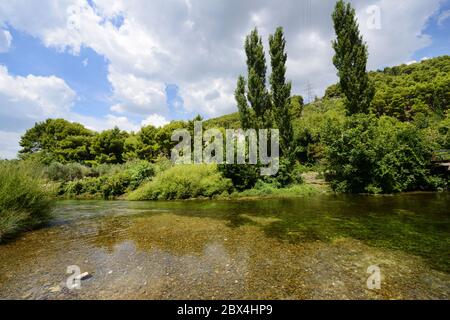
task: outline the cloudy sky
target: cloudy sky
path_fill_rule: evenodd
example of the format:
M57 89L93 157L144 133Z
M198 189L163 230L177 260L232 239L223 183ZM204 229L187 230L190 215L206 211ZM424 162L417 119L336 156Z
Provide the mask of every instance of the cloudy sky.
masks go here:
M144 124L162 125L173 119L188 119L199 113L206 118L225 114L236 110L233 94L237 76L245 71L245 57L242 49L245 36L256 25L267 44L267 37L278 26L284 26L288 53L288 77L293 83L293 93L307 96L311 94L321 95L326 87L336 81L335 71L331 62L333 31L330 17L334 4L334 0L219 0L13 0L0 0L0 158L14 158L17 152L20 135L37 121L52 117L61 117L82 123L91 129L102 130L116 125L125 130L137 130ZM361 30L369 46L369 68L375 69L450 53L450 0L360 0L352 1L357 10Z

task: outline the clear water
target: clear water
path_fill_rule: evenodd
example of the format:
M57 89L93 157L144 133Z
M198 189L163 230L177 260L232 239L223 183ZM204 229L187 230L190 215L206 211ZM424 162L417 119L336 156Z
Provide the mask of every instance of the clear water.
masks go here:
M49 226L26 234L11 242L0 246L0 298L7 299L216 299L366 299L405 298L446 299L450 298L450 193L416 193L390 196L324 195L303 198L225 201L132 202L122 201L62 201L57 203L53 219ZM80 289L67 289L67 267L74 264L91 277L82 281ZM372 290L367 287L367 268L372 265L380 266L381 273L381 290Z

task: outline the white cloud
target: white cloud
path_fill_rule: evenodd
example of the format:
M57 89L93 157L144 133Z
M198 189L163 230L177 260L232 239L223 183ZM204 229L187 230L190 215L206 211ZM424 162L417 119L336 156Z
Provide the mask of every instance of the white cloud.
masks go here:
M93 0L94 8L85 0L46 0L35 2L17 0L0 2L0 17L1 21L41 39L45 45L77 54L82 47L89 47L106 58L110 65L108 78L112 87L112 112L125 116L129 113L134 113L144 118L150 114L168 115L164 88L166 84L177 84L187 112L199 112L206 116L215 116L236 110L233 92L237 76L245 71L245 59L242 47L245 35L256 25L265 39L265 45L267 50L267 35L280 25L284 26L288 53L288 77L293 83L293 93L305 94L306 83L311 83L316 94L320 95L328 85L336 81L336 72L331 61L332 54L331 41L334 35L330 16L334 5L334 1L285 1L251 0L245 1L163 0L118 0L113 2L105 0ZM414 52L430 44L432 38L422 33L427 20L439 7L440 0L415 0L403 1L381 0L356 0L351 2L356 6L362 32L369 45L369 67L374 69L411 60ZM369 30L365 21L369 18L366 8L375 5L381 9L381 30Z
M195 83L187 84L180 88L180 95L183 97L185 110L190 113L197 113L212 116L217 116L235 111L234 93L236 81L234 78L223 79L223 77Z
M161 127L169 123L169 121L164 117L160 115L156 114L152 114L141 122L141 126L153 125L153 126L157 127Z
M9 51L11 45L12 37L9 31L8 30L0 29L0 53L4 53Z
M0 159L11 159L16 158L17 154L19 150L19 146L18 142L20 138L20 134L16 132L0 131Z
M109 114L106 117L107 122L109 127L116 127L116 126L123 130L130 131L137 131L141 128L140 127L129 121L129 119L125 117L120 117Z
M29 75L25 77L9 75L7 67L0 65L0 124L3 129L7 127L24 129L31 124L46 117L57 117L64 116L68 113L76 98L76 93L61 79L54 76L44 77Z
M444 11L438 16L437 23L439 26L443 26L444 22L450 18L450 10L445 10L447 11Z
M386 66L399 64L411 58L416 51L426 47L431 44L431 36L423 34L423 30L428 20L439 8L440 0L415 1L417 0L403 1L379 0L372 1L358 2L357 11L360 21L360 28L364 38L367 42L369 47L369 69L375 69ZM379 7L381 11L381 29L368 29L365 20L369 17L366 12L367 6L375 5Z
M165 88L165 84L160 82L148 80L144 78L131 74L120 73L110 67L108 78L113 86L113 96L114 100L119 102L116 105L112 106L111 110L119 113L132 112L139 114L146 114L156 112L164 112L166 104Z
M44 120L47 117L58 117L68 115L71 107L76 97L75 92L61 79L54 76L42 77L31 75L24 77L10 75L6 67L0 65L0 158L14 158L19 148L18 142L20 137L26 129L32 126L35 122Z

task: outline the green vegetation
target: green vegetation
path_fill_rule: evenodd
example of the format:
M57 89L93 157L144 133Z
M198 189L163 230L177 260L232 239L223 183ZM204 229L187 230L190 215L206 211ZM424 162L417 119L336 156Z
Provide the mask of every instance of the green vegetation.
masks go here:
M218 171L216 165L209 165L203 164L201 165L181 165L175 166L155 176L153 180L144 184L137 190L128 196L128 200L159 200L186 199L202 197L206 197L210 198L219 195L227 195L232 189L232 182L228 179L224 179Z
M271 94L275 121L280 131L281 154L286 156L292 153L293 131L291 117L289 110L291 91L291 83L286 81L285 75L286 73L286 67L287 55L285 52L285 48L286 42L283 35L283 31L281 27L278 27L274 35L269 36L270 51L272 72L270 79L271 89Z
M50 216L51 203L49 199L49 192L43 187L38 166L30 162L20 161L0 161L0 242L16 234L21 231L39 226L46 222Z
M89 167L78 164L67 164L53 163L44 170L44 176L54 184L56 185L56 196L75 198L98 198L111 199L116 198L136 189L144 182L150 179L157 173L168 168L171 165L168 159L159 159L152 164L144 160L138 160L130 161L124 164L104 164L93 167Z
M420 189L430 187L434 189L440 187L446 187L444 180L437 177L431 179L430 166L432 151L424 136L417 127L409 123L403 123L393 118L385 116L378 118L372 115L365 115L359 114L348 118L342 123L328 123L324 131L325 155L333 188L338 191L357 193L361 192L380 193L388 193Z
M283 188L276 187L274 184L268 183L262 181L258 181L252 189L248 189L238 193L234 193L229 196L232 198L236 198L269 197L267 198L273 197L277 198L290 197L307 196L317 194L322 192L313 186L305 184L294 184L290 186Z
M193 133L194 121L202 121L200 116L190 121L174 121L160 128L146 126L137 132L128 133L116 128L98 133L62 119L49 119L30 128L21 139L20 159L33 159L44 165L44 177L55 187L57 196L63 197L112 199L129 195L129 199L185 199L191 197L212 197L240 192L247 194L290 194L303 188L301 174L311 170L326 178L335 191L358 193L389 193L414 190L449 190L449 173L436 160L435 150L450 150L450 56L444 56L413 64L387 68L382 71L366 73L368 53L367 47L359 31L354 9L343 1L338 1L332 17L336 33L333 61L338 71L339 83L329 87L323 98L305 105L302 96L291 94L291 84L286 78L286 43L281 26L269 38L269 50L271 73L268 79L266 61L262 39L255 28L245 39L244 48L246 56L247 74L238 78L235 96L238 112L204 122L204 128L232 129L239 128L276 128L280 130L281 154L279 171L275 177L262 177L259 173L260 165L233 165L172 167L168 159L175 144L170 138L174 130L183 128Z
M332 17L337 38L333 42L333 47L335 51L333 62L338 71L339 81L339 86L344 94L346 107L349 114L362 113L367 113L374 95L374 89L369 80L366 70L368 55L368 49L361 36L359 30L355 12L350 3L346 3L342 0L339 0L336 4Z

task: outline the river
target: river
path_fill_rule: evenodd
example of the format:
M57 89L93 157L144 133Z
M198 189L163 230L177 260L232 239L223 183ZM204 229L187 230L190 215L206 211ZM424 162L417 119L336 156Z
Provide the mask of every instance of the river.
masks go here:
M48 226L24 234L18 238L0 246L0 299L450 299L450 193L411 193L391 196L321 195L300 198L218 201L135 202L121 201L58 201L54 213L54 217ZM80 288L70 289L66 285L69 274L66 269L70 266L77 266L82 273L88 272L90 276L81 281ZM368 287L367 282L374 265L379 271L380 289Z

